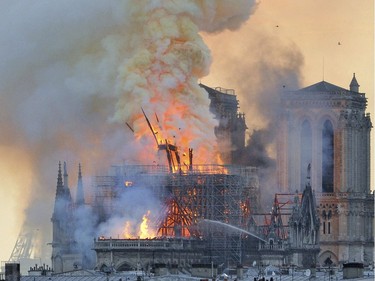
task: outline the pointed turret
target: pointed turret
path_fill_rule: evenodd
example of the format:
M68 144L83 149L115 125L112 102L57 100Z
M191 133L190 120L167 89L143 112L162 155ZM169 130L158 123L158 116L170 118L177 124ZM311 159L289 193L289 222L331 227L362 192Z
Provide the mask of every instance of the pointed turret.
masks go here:
M64 177L63 187L64 197L63 195L65 201L72 203L72 200L70 191L68 183L68 179L67 166L66 162L64 160L64 172L63 179Z
M59 160L58 169L58 173L55 199L54 208L51 220L52 224L52 263L54 262L54 258L59 254L61 250L60 247L62 241L60 223L61 204L60 203L64 193L64 189L62 175L61 167L61 163Z
M73 216L71 207L72 203L70 193L68 186L68 176L66 167L66 163L64 161L64 171L62 175L61 162L59 162L58 176L57 181L56 194L53 213L51 220L52 222L52 256L51 258L53 266L55 272L58 273L62 272L61 263L62 257L65 253L69 253L70 249L71 240L73 236L72 227L73 227L72 220Z
M65 194L65 192L63 182L61 166L61 162L59 160L58 169L58 173L56 189L55 201L54 205L54 209L51 220L53 222L54 234L53 238L53 242L55 242L59 240L56 235L59 231L59 226L61 218L61 215L64 209L64 207L62 203L60 203L64 200Z
M56 194L55 199L54 210L52 219L61 218L62 214L65 214L69 205L71 204L71 198L70 191L67 185L68 179L68 177L66 167L66 162L64 162L64 175L62 176L61 162L59 161L58 175L57 179ZM64 176L64 180L63 182L63 178Z
M84 195L82 179L81 164L79 164L78 179L77 187L76 200L76 205L79 206L83 205L84 203Z
M67 189L68 189L68 179L67 168L65 160L64 163L64 188Z
M311 163L309 163L307 169L306 185L307 186L311 186Z
M59 160L58 176L57 181L56 192L56 196L57 194L57 193L61 193L61 190L62 192L64 186L63 185L62 175L61 166L61 162Z
M355 92L357 92L358 94L359 90L359 86L360 86L357 81L355 75L355 73L353 73L353 77L350 84L350 91Z
M64 192L64 188L63 184L61 166L61 162L59 161L58 173L56 189L55 202L54 210L52 220L54 219L58 211L57 209L58 209L57 203L61 197L63 197Z

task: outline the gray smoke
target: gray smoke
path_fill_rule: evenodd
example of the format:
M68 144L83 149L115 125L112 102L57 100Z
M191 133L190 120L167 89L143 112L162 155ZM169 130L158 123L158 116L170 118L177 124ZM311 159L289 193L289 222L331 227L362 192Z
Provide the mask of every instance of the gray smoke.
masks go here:
M259 167L263 205L270 207L272 202L268 199L273 197L274 193L280 191L277 190L276 159L276 140L279 127L277 123L281 108L280 100L284 91L288 91L295 90L300 88L301 70L303 63L303 56L295 45L291 43L285 43L277 39L266 35L259 38L260 53L255 52L254 56L257 58L254 62L248 65L250 74L247 78L243 77L245 82L238 91L246 95L240 94L241 107L249 113L247 117L249 130L249 138L243 154L248 158L242 159L243 164L252 165Z
M294 43L278 37L276 33L270 35L262 26L251 28L245 39L242 34L240 39L236 33L226 33L224 38L226 43L213 54L220 58L216 69L226 70L222 73L218 73L221 83L226 83L226 87L235 89L239 102L240 107L239 112L246 112L246 122L249 129L245 148L234 161L240 164L259 167L262 203L264 210L270 209L274 193L278 192L276 178L276 138L278 129L277 122L281 107L280 100L281 96L284 91L299 89L302 76L301 71L303 64L303 57L299 49ZM214 38L207 35L208 46L219 46L223 39L218 37ZM239 52L227 52L228 49L241 49ZM240 48L237 42L241 42ZM251 19L248 24L251 25Z
M0 8L0 89L0 149L4 157L0 160L4 166L16 155L18 166L3 177L15 179L18 175L29 176L21 182L15 180L10 186L1 180L0 184L19 191L14 199L18 203L26 201L26 205L20 204L11 211L13 215L26 223L29 228L38 228L43 235L41 245L51 242L51 227L50 220L55 192L58 160L67 161L69 167L78 166L79 161L85 165L85 176L89 177L115 163L136 161L144 147L134 139L132 132L125 127L123 121L137 119L126 112L127 108L138 115L141 104L150 104L149 88L141 92L140 100L126 99L135 92L128 93L126 86L135 86L137 81L132 81L127 62L142 63L138 51L144 49L145 37L149 36L148 41L155 51L149 58L158 53L159 47L168 49L169 42L185 43L174 50L188 62L188 67L180 66L187 74L188 79L184 83L182 74L178 78L168 77L156 87L160 89L172 89L179 82L178 87L197 83L202 75L207 74L211 59L209 51L198 33L201 29L210 32L219 32L227 28L232 29L238 28L249 17L255 2L250 0L188 1L146 1L90 0L72 1L43 0L37 1L16 0L1 2ZM194 102L194 110L200 110L198 116L205 117L206 124L197 118L186 126L199 129L196 136L205 136L215 124L209 112L203 110L208 98L200 96L199 87L193 87L191 92L184 91L183 101ZM180 37L173 25L173 17L183 23L180 29L186 37ZM70 187L75 185L75 171L70 170ZM167 31L167 40L156 40L164 37L157 30ZM40 257L49 256L47 249L41 250ZM0 223L5 223L8 217L1 217ZM197 94L197 98L189 99L191 93ZM145 25L151 29L140 31ZM189 52L196 56L189 60ZM150 106L151 115L156 110ZM149 18L151 25L144 24ZM20 190L28 190L26 194ZM152 20L147 13L152 14Z
M156 237L157 224L163 217L163 205L149 189L144 187L138 187L136 188L127 188L116 198L111 202L111 210L103 211L108 218L103 221L100 220L98 211L95 204L87 204L79 206L74 210L73 219L69 224L73 226L72 233L75 242L74 250L82 254L83 258L83 266L86 268L94 268L96 258L93 249L93 238L103 237L116 239L123 238L137 238L147 234L151 237ZM142 231L141 226L143 217L148 214L147 231Z
M149 216L148 218L150 221L148 225L150 232L150 237L155 237L156 235L157 226L156 222L160 220L164 215L162 212L163 208L163 204L158 200L156 195L152 193L152 191L146 187L142 187L138 188L129 188L122 193L119 198L116 199L114 203L114 209L109 220L102 223L97 227L97 236L103 235L107 237L111 236L114 238L120 237L121 238L137 238L141 235L140 227L143 218L149 211Z

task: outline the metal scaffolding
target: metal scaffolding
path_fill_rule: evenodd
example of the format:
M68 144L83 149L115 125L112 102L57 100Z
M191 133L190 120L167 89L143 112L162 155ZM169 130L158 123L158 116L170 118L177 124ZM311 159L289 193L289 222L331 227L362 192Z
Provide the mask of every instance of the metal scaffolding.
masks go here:
M241 263L241 246L243 234L240 229L248 231L251 211L259 209L259 186L256 168L239 166L215 165L195 165L188 171L172 173L167 166L153 165L126 165L122 166L113 166L109 175L96 177L94 182L95 194L94 202L95 208L99 213L99 217L104 221L113 211L113 200L120 196L124 188L149 188L165 205L167 216L160 219L158 235L172 237L202 237L208 242L207 253L208 262L223 263L230 265L236 265Z
M12 252L9 259L10 262L18 262L22 259L29 259L33 258L33 254L35 241L37 235L37 231L36 229L32 230L27 227L24 225L21 230L19 234L16 242Z

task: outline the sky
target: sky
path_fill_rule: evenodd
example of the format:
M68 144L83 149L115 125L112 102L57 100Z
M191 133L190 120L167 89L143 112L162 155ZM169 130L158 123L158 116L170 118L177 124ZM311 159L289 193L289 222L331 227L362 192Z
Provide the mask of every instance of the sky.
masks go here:
M46 220L47 230L35 227L35 231L48 231L56 182L58 160L70 160L70 174L74 185L78 163L74 156L79 155L82 163L99 162L105 166L118 156L119 150L112 152L102 146L120 148L127 133L122 132L119 125L100 121L110 115L116 89L109 85L115 74L107 69L120 59L121 48L126 45L121 37L126 35L118 28L126 24L122 19L129 15L119 9L115 13L109 8L119 2L109 1L105 4L81 0L87 7L83 10L77 1L68 1L61 7L34 5L21 1L4 1L0 3L0 77L0 185L2 238L0 242L0 260L5 262L9 258L26 214L34 226L41 220ZM368 99L368 109L374 122L374 2L369 0L356 1L352 0L261 0L251 11L250 17L241 24L228 30L220 28L202 28L201 35L211 54L211 65L207 73L200 78L201 82L209 86L235 89L240 102L240 111L245 113L250 131L268 126L273 112L267 106L273 103L274 97L271 93L285 85L287 89L294 90L323 80L347 89L354 73L360 86L360 92L365 92ZM89 167L83 163L84 182L90 181L85 176ZM375 160L373 148L371 158L373 175ZM40 186L50 182L50 189L46 190ZM25 94L36 85L32 95ZM104 40L98 35L110 33ZM46 171L44 176L39 175L40 171ZM373 176L371 188L375 188ZM29 202L34 202L33 207L28 206ZM375 138L372 131L372 145Z
M360 6L358 2L349 0L339 1L301 1L285 0L281 1L263 0L250 18L240 29L233 32L227 31L218 34L205 36L205 40L212 52L213 58L210 74L202 79L203 83L235 89L241 103L241 99L247 104L245 95L248 94L241 84L249 85L242 79L237 79L237 68L250 80L252 76L258 75L260 62L265 64L277 66L279 70L289 68L299 71L299 85L303 87L311 85L323 80L344 88L348 89L354 72L360 86L360 92L365 92L368 99L368 111L374 113L374 1L362 1ZM295 90L290 85L286 85L288 90Z
M218 86L229 89L235 89L240 105L240 111L246 113L246 119L250 134L253 129L267 128L273 118L270 98L277 98L270 92L277 92L282 87L287 90L294 90L314 84L323 80L338 86L348 89L354 72L360 86L359 91L366 94L368 101L367 110L370 114L374 125L375 102L374 86L374 1L368 0L358 2L349 0L311 1L277 0L262 0L248 21L238 30L204 35L205 41L212 52L213 62L208 76L203 78L200 82L214 87ZM371 134L371 175L375 175L375 133L373 128ZM375 190L375 176L371 176L371 189Z

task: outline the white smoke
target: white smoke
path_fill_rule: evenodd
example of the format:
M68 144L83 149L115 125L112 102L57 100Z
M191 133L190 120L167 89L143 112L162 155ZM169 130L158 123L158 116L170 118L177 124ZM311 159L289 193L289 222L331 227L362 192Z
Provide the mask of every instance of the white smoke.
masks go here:
M70 167L84 162L86 176L111 164L129 159L133 160L144 149L142 145L127 147L134 140L131 132L124 127L123 120L137 120L141 105L151 114L159 113L165 124L184 129L188 127L193 129L194 137L191 141L192 146L199 147L199 140L206 140L205 146L212 140L214 122L207 109L208 99L196 84L199 78L208 73L211 58L210 53L199 35L199 31L218 32L226 28L235 29L248 18L254 6L254 1L207 0L203 1L149 1L87 0L73 1L41 0L37 1L13 0L0 3L0 122L0 146L3 151L22 150L18 159L20 174L13 170L3 177L12 178L31 170L33 176L21 182L15 181L9 186L0 181L0 186L20 190L29 189L28 205L15 207L11 211L18 219L26 209L26 221L30 228L38 228L45 235L43 245L51 241L51 227L50 220L56 183L58 160L66 160ZM177 94L179 98L176 108L182 112L164 116L163 107L168 100L164 93ZM149 106L156 92L161 109ZM186 104L194 105L193 114L182 110ZM8 216L0 217L0 224L6 223ZM1 158L1 164L6 165L8 158ZM154 71L164 71L157 76ZM15 237L19 229L14 229Z
M117 238L134 238L139 236L140 232L139 226L142 222L143 216L150 212L150 223L149 227L156 231L157 223L164 217L163 208L163 203L147 188L128 188L120 197L115 200L112 213L110 219L102 223L97 227L96 234L98 236L102 236ZM125 229L128 225L131 229Z

